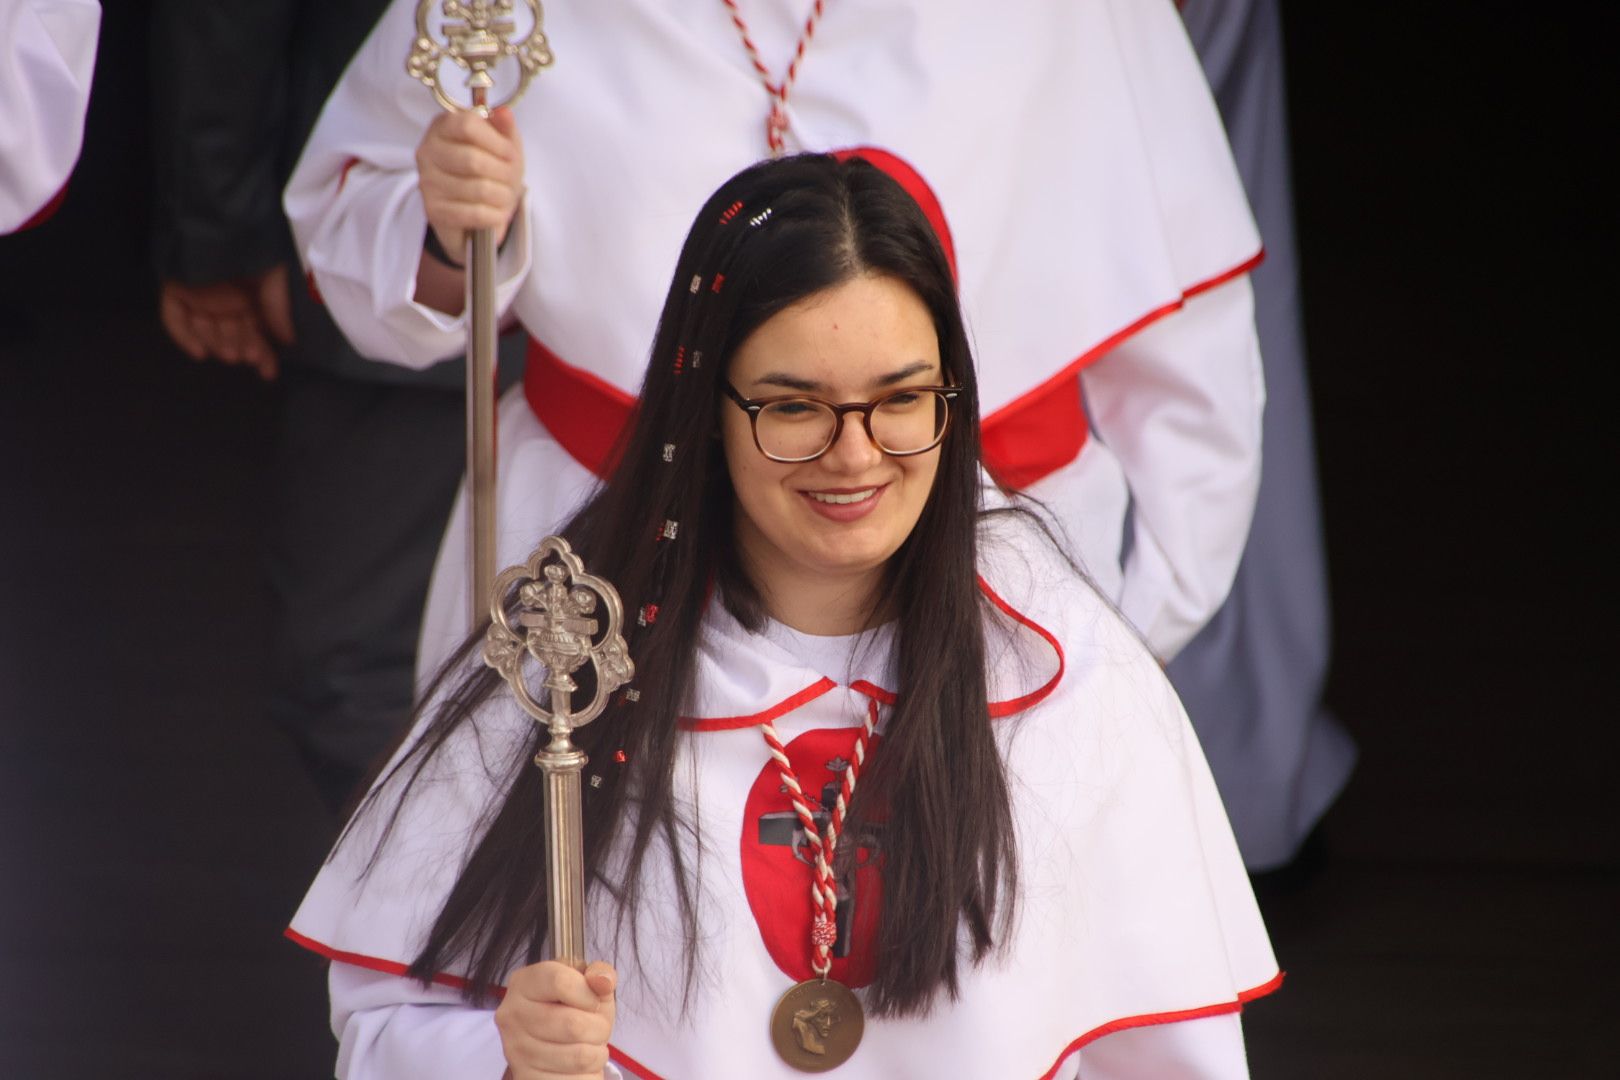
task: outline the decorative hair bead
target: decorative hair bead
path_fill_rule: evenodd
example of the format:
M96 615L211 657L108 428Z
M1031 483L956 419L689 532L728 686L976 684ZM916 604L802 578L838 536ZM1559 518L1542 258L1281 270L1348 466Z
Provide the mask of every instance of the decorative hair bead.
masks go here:
M718 294L721 290L725 277L724 273L717 273L711 285L711 292Z
M702 278L700 274L695 274L692 279L689 288L690 294L696 294L700 291Z
M686 347L683 345L678 347L675 355L673 367L674 374L678 376L683 372L685 364Z
M669 463L673 463L676 448L676 444L672 443L663 444L661 456L664 462Z
M589 783L592 788L601 788L604 779L598 774L592 774L589 780Z
M721 215L719 220L722 225L727 224L732 220L743 207L743 202L739 201L734 201Z
M625 764L628 759L626 752L622 748L615 751L613 755L613 760L619 764Z
M766 209L748 220L751 227L756 227L767 221L771 216L773 211L771 207L767 207Z
M655 604L647 604L642 606L638 614L638 625L644 627L650 626L656 623L659 609L659 606Z
M639 702L641 696L638 689L631 688L624 691L624 700L631 703Z
M691 360L691 367L695 370L700 367L702 356L701 350L694 350Z
M666 519L663 523L660 532L660 539L672 541L676 539L678 530L678 522L671 519Z

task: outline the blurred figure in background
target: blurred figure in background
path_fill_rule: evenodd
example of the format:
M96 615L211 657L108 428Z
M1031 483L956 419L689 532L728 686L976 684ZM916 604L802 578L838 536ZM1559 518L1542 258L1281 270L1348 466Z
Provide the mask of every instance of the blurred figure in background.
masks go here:
M1251 273L1267 396L1263 430L1264 460L1254 522L1231 594L1218 614L1167 668L1205 748L1246 861L1251 870L1275 869L1295 859L1309 833L1346 784L1357 754L1351 738L1321 704L1330 646L1326 574L1297 279L1280 17L1276 0L1183 0L1183 17L1215 94L1265 247L1266 259Z
M558 61L508 113L449 117L401 72L416 33L413 0L396 0L335 91L287 189L301 253L344 330L367 351L414 367L463 344L461 255L467 228L488 227L505 237L496 300L535 336L523 394L506 399L500 415L498 560L518 561L592 489L637 391L652 330L690 211L727 175L777 149L871 153L931 210L958 263L960 292L981 351L986 459L999 479L1048 503L1093 576L1163 659L1180 650L1224 600L1245 542L1258 475L1262 389L1247 270L1259 254L1259 241L1204 77L1173 8L1124 0L999 5L893 0L692 3L674 15L666 4L556 5L545 16ZM468 601L460 522L446 534L423 627L421 668L430 673L465 636Z
M273 661L270 717L293 737L326 801L336 810L409 713L416 636L428 575L463 467L462 362L427 364L419 372L366 360L349 345L299 275L281 199L282 186L332 85L385 4L380 0L341 5L282 0L250 4L157 0L152 31L155 185L154 253L161 285L160 314L170 337L191 358L243 365L278 383L279 417L264 522L265 560L278 611L269 645Z
M97 0L0 0L0 235L40 223L55 205L79 156L96 55L101 12Z

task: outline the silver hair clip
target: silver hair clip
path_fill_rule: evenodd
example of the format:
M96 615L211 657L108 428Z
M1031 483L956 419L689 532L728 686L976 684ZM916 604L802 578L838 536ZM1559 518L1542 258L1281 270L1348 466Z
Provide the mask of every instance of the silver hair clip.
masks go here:
M757 227L769 219L773 212L771 207L768 207L760 213L749 219L750 226Z
M590 786L593 788L600 788L603 782L603 778L598 774L592 774L589 780Z
M691 365L694 370L701 366L702 352L699 350L694 350L691 360Z
M676 539L678 530L678 522L670 519L666 519L663 524L661 532L662 538L666 540L672 540Z
M677 445L673 443L665 443L662 448L662 460L667 463L672 463Z
M701 287L701 274L695 274L692 279L689 288L690 294L695 294L699 292Z

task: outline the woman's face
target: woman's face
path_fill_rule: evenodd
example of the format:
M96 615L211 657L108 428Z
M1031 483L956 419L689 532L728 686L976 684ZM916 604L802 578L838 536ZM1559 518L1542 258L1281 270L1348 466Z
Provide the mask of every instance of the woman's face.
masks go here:
M728 398L721 401L722 432L728 468L737 498L736 535L745 563L768 598L783 599L786 592L873 581L915 527L932 488L939 463L939 447L908 457L891 457L875 447L857 413L847 414L836 442L817 460L793 464L771 461L755 446L747 413ZM908 386L937 386L944 383L938 339L929 310L909 286L889 276L865 275L831 287L779 312L753 332L732 355L728 376L742 397L752 399L800 393L839 403L868 401Z

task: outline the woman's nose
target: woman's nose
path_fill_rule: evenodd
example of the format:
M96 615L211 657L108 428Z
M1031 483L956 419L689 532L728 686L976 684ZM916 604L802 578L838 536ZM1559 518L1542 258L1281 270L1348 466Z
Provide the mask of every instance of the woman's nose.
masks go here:
M854 474L870 468L883 457L883 453L877 446L868 432L861 415L857 413L849 413L844 416L842 428L831 447L827 450L822 459L824 466L832 471Z

